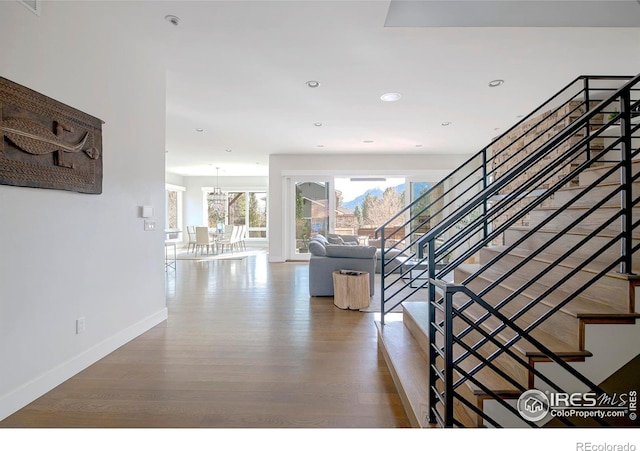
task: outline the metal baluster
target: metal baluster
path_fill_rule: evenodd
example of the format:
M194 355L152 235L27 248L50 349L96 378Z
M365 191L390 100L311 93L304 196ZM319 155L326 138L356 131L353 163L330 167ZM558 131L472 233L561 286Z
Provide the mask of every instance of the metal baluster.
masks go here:
M436 360L438 355L435 349L436 343L436 330L435 323L436 319L435 296L435 286L432 281L435 276L435 240L428 241L428 264L427 268L428 272L428 294L429 346L429 381L430 385L429 398L429 422L433 424L437 422L434 410L438 400L435 393L436 389L436 382L438 377L435 371ZM420 247L419 249L420 254L422 254Z
M445 400L444 413L444 421L446 427L452 427L454 422L453 402L454 398L453 385L453 301L453 293L445 288L445 323L444 327L445 333L445 348L444 352L445 358L445 365L444 372L445 378L444 382L445 390L444 396Z
M586 109L585 111L590 111L590 105L589 78L585 76L584 81L584 90L585 96L584 94ZM588 140L586 146L586 152L587 160L591 160L591 140ZM587 120L585 127L585 137L589 138L590 132L590 120Z
M623 235L621 246L621 255L620 272L624 274L632 274L632 256L633 252L632 235L633 224L632 215L633 200L632 189L632 152L631 129L630 98L630 90L625 90L620 97L620 115L621 153L622 169L620 182L624 188L621 192L621 207L623 214L621 222L621 231Z

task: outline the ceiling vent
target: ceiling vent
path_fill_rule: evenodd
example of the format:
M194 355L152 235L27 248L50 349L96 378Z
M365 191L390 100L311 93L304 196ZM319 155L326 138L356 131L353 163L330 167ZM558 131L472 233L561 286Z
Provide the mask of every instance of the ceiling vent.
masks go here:
M41 0L18 0L18 2L25 6L28 9L35 14L39 16L40 16L41 6Z

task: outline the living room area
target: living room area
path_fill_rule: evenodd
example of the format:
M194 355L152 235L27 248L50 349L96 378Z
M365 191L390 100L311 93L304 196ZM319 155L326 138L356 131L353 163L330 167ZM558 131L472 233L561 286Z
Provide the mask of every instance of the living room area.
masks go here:
M360 217L339 207L339 179L404 178L405 184L439 181L568 80L581 73L637 73L639 28L415 27L386 21L392 7L454 2L323 1L261 2L210 1L78 2L25 0L0 2L0 23L8 42L0 48L2 78L102 121L103 152L79 153L84 158L99 157L103 192L96 194L21 186L0 185L2 252L0 294L0 428L25 429L24 440L39 434L34 429L52 429L148 428L147 444L163 449L165 434L151 429L287 428L304 430L300 442L279 436L281 448L309 443L309 428L368 428L358 439L377 437L373 429L411 426L376 339L375 312L337 309L331 296L309 296L309 240L315 236L334 233L354 236L371 246L373 224L341 222L339 215ZM178 254L192 254L186 227L204 226L221 235L225 225L245 227L245 251L224 247L167 265L165 240L175 240ZM304 209L316 199L309 195L298 204L297 185L325 183L324 219ZM69 142L55 154L33 155L11 148L22 159L48 163L70 174L74 167L58 166ZM218 188L225 194L225 218L211 216L209 204ZM47 124L49 143L70 138L62 124ZM18 110L4 97L0 103L2 123ZM5 163L11 142L3 135L0 157ZM111 446L138 446L138 442L121 440ZM85 447L77 435L64 443ZM219 439L210 432L197 446ZM493 447L506 442L503 435L488 443ZM585 63L584 54L600 56ZM91 446L107 444L92 437ZM170 237L165 228L181 231Z

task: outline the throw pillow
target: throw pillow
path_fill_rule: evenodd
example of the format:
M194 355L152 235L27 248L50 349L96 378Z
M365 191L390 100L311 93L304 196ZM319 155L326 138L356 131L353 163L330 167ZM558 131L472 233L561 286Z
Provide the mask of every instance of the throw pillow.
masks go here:
M339 236L329 236L327 239L329 244L336 245L343 245L345 244L343 239Z
M310 239L315 240L317 240L323 244L325 244L323 245L329 244L326 237L320 234L316 234Z

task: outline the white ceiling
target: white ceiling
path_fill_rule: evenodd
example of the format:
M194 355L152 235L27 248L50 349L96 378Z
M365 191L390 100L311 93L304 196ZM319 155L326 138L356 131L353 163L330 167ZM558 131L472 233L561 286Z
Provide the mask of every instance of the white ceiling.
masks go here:
M409 154L413 153L466 154L477 150L580 74L611 74L634 75L640 72L640 28L446 27L385 27L390 1L195 1L151 1L143 2L116 2L123 26L128 23L140 31L138 39L167 66L167 106L166 153L167 171L182 175L215 175L218 166L222 175L267 175L269 154L377 154ZM379 97L386 92L399 92L403 97L396 103L383 103ZM170 14L181 18L178 26L171 25L164 17ZM506 82L498 88L488 88L489 81L502 78ZM321 86L311 90L304 82L317 79ZM404 2L424 6L425 2Z

